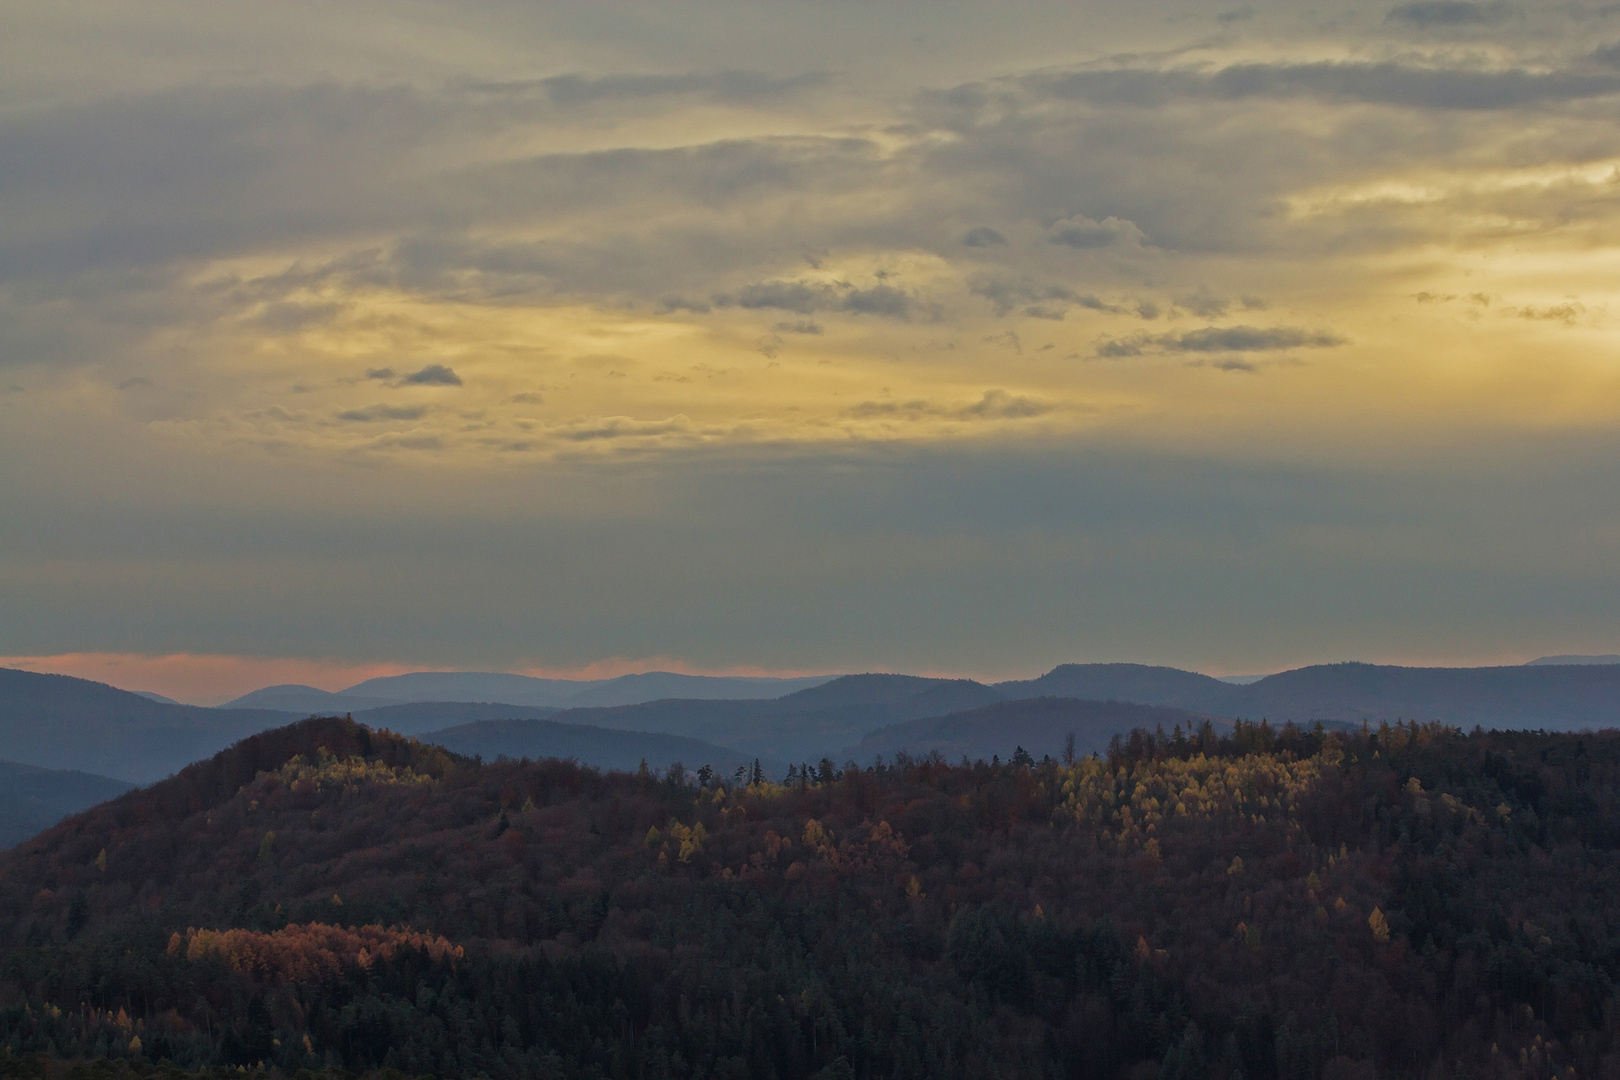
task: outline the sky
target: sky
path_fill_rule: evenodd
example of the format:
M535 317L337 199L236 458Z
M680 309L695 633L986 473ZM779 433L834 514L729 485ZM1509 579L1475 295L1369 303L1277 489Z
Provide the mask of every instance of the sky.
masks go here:
M1066 661L1142 661L1235 675L1343 659L1477 665L1620 647L1620 6L1580 3L821 1L269 3L8 1L0 52L0 663L81 674L201 702L288 680L336 688L372 675L423 668L573 673L906 671L1021 678Z

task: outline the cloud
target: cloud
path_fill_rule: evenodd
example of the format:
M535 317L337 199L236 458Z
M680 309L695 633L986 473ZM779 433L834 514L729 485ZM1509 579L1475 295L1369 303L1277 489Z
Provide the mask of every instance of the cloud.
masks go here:
M909 318L913 305L912 297L894 286L880 284L869 288L852 290L845 296L841 306L842 310L856 313L873 314L902 319Z
M708 314L712 309L711 305L704 301L681 297L667 297L659 302L658 311L665 314L681 311L697 314Z
M368 368L365 372L365 377L370 380L390 380L394 378L396 373L392 367L382 367L380 368Z
M1491 25L1503 21L1510 11L1505 4L1481 4L1457 0L1421 0L1421 2L1403 4L1391 9L1386 16L1386 22L1401 23L1424 29L1443 27Z
M969 230L961 239L961 243L966 247L977 248L984 248L996 246L1005 246L1007 242L1006 238L998 231L990 227L980 226Z
M943 407L922 399L863 401L847 410L847 415L861 419L893 417L915 422L928 418L974 421L989 420L1021 420L1043 415L1051 411L1051 406L1030 397L1012 394L1002 388L987 389L977 402L958 407Z
M368 406L346 410L339 413L338 418L345 421L366 423L393 420L418 420L428 412L427 408L422 406L408 406L376 404Z
M677 415L661 421L644 421L622 416L608 417L563 428L556 433L560 438L577 443L654 438L669 435L683 435L691 432L692 426L686 415Z
M267 304L257 320L260 326L273 332L292 333L329 320L344 308L342 304L329 302L315 303L282 301Z
M823 327L818 323L809 319L779 322L772 326L774 332L806 335L819 335L823 333Z
M978 402L957 411L957 415L964 418L995 419L1020 419L1038 416L1050 411L1050 406L1025 396L1015 396L1002 389L987 389Z
M1582 100L1620 94L1620 78L1611 75L1508 67L1499 69L1413 65L1389 61L1321 61L1304 63L1246 63L1230 65L1210 72L1182 69L1120 68L1026 77L1019 85L1026 91L1047 100L1071 100L1116 107L1155 108L1180 100L1243 101L1253 99L1287 100L1305 98L1329 101L1373 103L1420 109L1469 110L1516 109L1540 104Z
M1335 347L1348 343L1348 339L1338 334L1286 326L1270 327L1235 326L1231 327L1210 327L1184 332L1153 335L1140 333L1124 338L1104 341L1096 348L1096 356L1103 358L1127 358L1155 353L1176 354L1207 354L1264 352L1295 348L1322 348Z
M838 285L816 282L774 280L751 284L731 293L716 294L714 301L717 306L785 310L807 315L821 311L838 311L854 314L869 314L907 321L920 306L912 296L899 288L882 283L867 287L857 287L842 283Z
M1133 222L1110 216L1098 222L1082 215L1074 215L1053 225L1050 234L1051 242L1079 249L1091 249L1129 246L1134 247L1140 246L1146 241L1142 232Z
M1224 315L1230 307L1229 301L1212 293L1206 286L1201 286L1197 291L1178 295L1173 299L1176 305L1203 318L1218 318Z
M756 71L733 70L659 75L611 75L595 77L568 74L533 80L467 83L467 92L485 97L522 98L538 93L556 107L575 107L604 102L644 102L652 99L699 97L730 104L767 105L803 91L824 86L829 80L819 72L781 78Z
M1026 278L1016 279L985 272L971 276L968 283L970 292L990 301L997 315L1006 315L1022 305L1030 305L1026 313L1035 307L1049 314L1036 317L1061 318L1061 308L1053 307L1054 303L1071 305L1097 311L1117 311L1115 306L1092 294L1082 294L1065 285L1054 283L1041 284Z
M455 386L463 386L463 381L453 369L440 364L430 364L413 373L405 376L400 381L400 385Z
M1518 318L1535 321L1551 321L1560 322L1566 325L1574 325L1587 311L1586 306L1577 301L1569 301L1562 304L1542 307L1527 306L1509 310Z

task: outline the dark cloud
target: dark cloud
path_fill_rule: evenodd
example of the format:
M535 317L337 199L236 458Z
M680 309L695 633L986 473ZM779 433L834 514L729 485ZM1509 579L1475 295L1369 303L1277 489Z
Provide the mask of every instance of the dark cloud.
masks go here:
M1207 354L1263 352L1295 348L1324 348L1345 345L1349 339L1332 333L1285 326L1273 327L1236 326L1232 327L1210 327L1184 332L1153 335L1142 333L1103 342L1097 347L1096 355L1101 358L1127 358L1155 353L1176 354Z
M873 314L902 319L909 318L913 307L912 298L900 289L887 285L882 284L869 288L851 290L844 298L841 309L854 313Z
M1049 311L1056 310L1052 305L1056 302L1099 311L1114 311L1116 307L1092 294L1082 294L1067 286L1053 283L1040 284L1027 279L1013 279L989 273L979 273L969 279L969 288L971 293L989 300L998 315L1007 315L1023 304Z
M348 410L338 413L339 419L352 422L374 422L390 420L415 420L421 418L428 410L421 406L407 406L377 404Z
M975 248L981 248L1007 245L1007 239L995 229L985 226L980 226L969 230L961 239L961 243L965 246Z
M823 333L821 325L812 320L806 319L802 320L779 322L773 325L773 331L780 333L789 333L805 335L819 335Z
M389 380L395 378L395 371L390 367L383 367L381 368L368 368L365 373L366 379L377 380Z
M1079 214L1057 223L1053 226L1050 235L1051 242L1079 249L1105 248L1141 244L1145 241L1142 232L1133 222L1110 216L1098 221Z
M1015 396L1002 389L986 390L978 402L959 410L957 415L966 418L993 419L1019 419L1039 416L1051 410L1048 405L1024 396Z
M1197 291L1176 296L1174 301L1177 306L1203 318L1218 318L1224 315L1230 307L1229 301L1212 293L1207 287L1200 287Z
M1405 24L1421 28L1492 25L1503 21L1510 12L1505 4L1481 4L1457 0L1423 0L1400 5L1387 12L1386 21Z
M711 305L705 301L681 297L668 297L660 301L658 308L659 312L664 314L680 311L698 314L708 313L712 310Z
M837 290L831 286L818 283L813 284L795 281L771 281L747 285L733 294L716 296L715 301L722 306L737 306L747 309L767 308L785 310L806 314L836 306Z
M860 402L846 410L846 415L862 419L893 417L913 421L931 417L941 417L959 420L1012 420L1036 417L1052 410L1047 404L1025 396L1013 395L1002 388L985 390L979 401L965 406L952 408L917 399L900 401L888 400Z
M919 306L913 296L898 288L882 283L864 288L815 282L776 280L751 284L732 293L715 295L714 302L721 307L735 306L747 309L778 309L807 315L820 311L839 311L855 314L869 314L904 320L909 319Z
M463 386L463 381L453 369L440 364L430 364L413 373L405 376L399 381L403 385L452 386Z
M637 438L649 438L677 434L684 434L690 432L690 424L686 417L678 416L660 421L642 421L626 417L611 417L599 422L568 429L558 433L563 439L574 442L588 442Z

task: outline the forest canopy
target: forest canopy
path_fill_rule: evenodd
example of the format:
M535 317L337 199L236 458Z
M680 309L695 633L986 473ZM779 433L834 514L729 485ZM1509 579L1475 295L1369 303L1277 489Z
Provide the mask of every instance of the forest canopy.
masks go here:
M256 736L163 782L73 818L0 858L0 1046L5 1070L249 1068L498 1077L1034 1077L1295 1078L1620 1076L1620 908L1613 899L1620 879L1620 734L1489 732L1407 724L1348 731L1257 724L1131 733L1099 756L951 763L939 758L796 768L787 783L677 769L605 774L557 760L483 763L341 720L313 720Z

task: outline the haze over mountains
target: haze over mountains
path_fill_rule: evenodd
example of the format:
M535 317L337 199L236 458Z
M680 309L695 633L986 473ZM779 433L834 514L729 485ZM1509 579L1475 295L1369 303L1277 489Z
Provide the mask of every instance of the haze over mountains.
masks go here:
M1102 748L1110 735L1137 727L1240 718L1351 723L1414 718L1470 727L1566 730L1620 726L1620 666L1595 657L1550 657L1529 665L1482 668L1416 668L1352 663L1310 666L1238 684L1180 669L1133 664L1066 664L1034 679L987 684L969 680L869 674L787 680L715 678L655 673L592 681L547 680L495 673L421 673L367 681L336 695L309 688L268 687L219 709L174 704L80 679L0 669L0 759L57 770L78 770L136 784L150 783L251 734L315 712L351 712L357 721L486 756L569 757L603 768L709 764L722 769L757 759L773 769L829 757L837 762L899 752L1008 757L1020 746L1035 756L1060 754L1072 734L1079 753ZM434 697L460 692L478 696L457 700ZM492 699L499 690L527 701ZM298 707L244 707L254 702Z
M599 680L550 679L496 672L420 672L369 679L336 693L296 684L266 687L225 703L221 708L251 708L317 713L353 712L391 704L423 702L497 702L514 705L557 708L624 705L665 698L720 700L773 698L828 681L836 676L788 678L695 676L668 672L646 672Z

